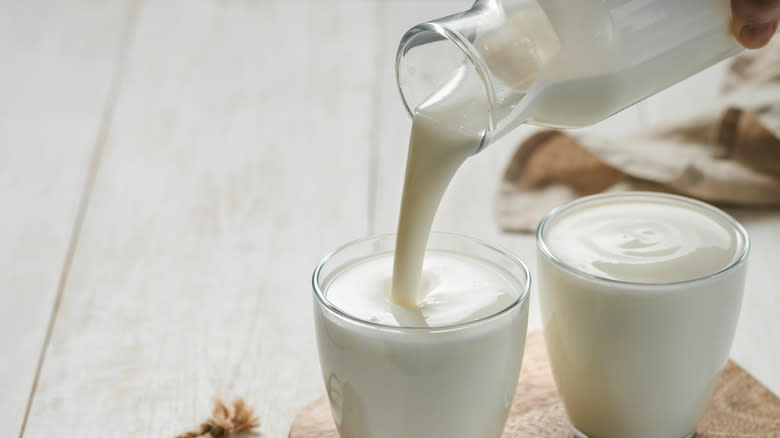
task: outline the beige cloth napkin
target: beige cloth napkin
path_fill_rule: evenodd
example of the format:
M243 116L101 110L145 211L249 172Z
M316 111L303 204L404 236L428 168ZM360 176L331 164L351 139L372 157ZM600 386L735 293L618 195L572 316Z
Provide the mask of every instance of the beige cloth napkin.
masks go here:
M532 232L544 214L557 205L582 196L606 191L645 190L672 192L719 204L747 206L780 206L780 38L761 50L743 53L732 60L724 81L717 106L704 109L697 117L621 138L606 138L590 136L572 136L561 131L547 130L531 136L518 148L505 172L498 196L497 211L499 224L504 231Z

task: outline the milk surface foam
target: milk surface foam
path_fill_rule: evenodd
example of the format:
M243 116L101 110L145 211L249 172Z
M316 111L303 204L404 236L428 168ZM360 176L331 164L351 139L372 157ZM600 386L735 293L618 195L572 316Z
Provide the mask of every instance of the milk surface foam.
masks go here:
M616 280L643 283L666 283L683 281L706 276L722 270L734 260L738 241L734 228L722 218L712 214L703 214L700 208L690 208L684 204L650 200L614 200L596 203L567 211L547 225L545 239L552 253L565 263L587 273Z
M360 316L362 320L385 325L407 327L442 327L477 320L493 315L510 306L518 298L518 293L507 280L503 274L484 262L464 255L439 251L426 253L420 289L426 293L416 307L401 306L390 301L390 289L393 258L389 253L360 261L350 266L334 279L328 289L327 298L335 306L347 314Z

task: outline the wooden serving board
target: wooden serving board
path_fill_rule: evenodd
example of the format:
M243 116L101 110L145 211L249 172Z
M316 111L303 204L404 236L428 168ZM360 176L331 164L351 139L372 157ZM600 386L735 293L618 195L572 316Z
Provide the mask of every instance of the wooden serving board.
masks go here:
M699 425L695 437L702 438L738 437L743 438L780 438L780 399L771 392L735 363L729 361L722 375L709 408ZM520 379L502 438L568 438L573 436L562 405L559 399L549 365L541 332L535 332L528 335ZM294 422L288 438L339 438L332 418L327 398L322 397L301 411Z

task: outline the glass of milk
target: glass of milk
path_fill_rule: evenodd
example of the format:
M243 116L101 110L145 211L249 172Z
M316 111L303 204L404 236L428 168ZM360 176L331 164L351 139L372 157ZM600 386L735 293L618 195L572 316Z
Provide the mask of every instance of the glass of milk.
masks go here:
M424 304L411 308L395 305L388 300L395 235L371 237L349 243L328 255L316 268L313 277L315 323L320 362L333 416L341 438L497 438L501 436L519 375L527 327L530 275L523 263L507 252L471 238L452 234L432 233L429 238L422 281L435 290ZM464 296L501 296L506 298L499 307L485 307L480 300L457 301L469 305L443 311L436 305L449 299L436 293L436 284L455 285L463 289L449 291Z
M741 305L750 240L744 228L734 218L708 204L678 196L640 192L591 196L560 206L543 219L537 231L538 255L538 280L545 337L555 379L569 417L578 437L619 438L680 438L691 436L709 401L720 373L727 361Z

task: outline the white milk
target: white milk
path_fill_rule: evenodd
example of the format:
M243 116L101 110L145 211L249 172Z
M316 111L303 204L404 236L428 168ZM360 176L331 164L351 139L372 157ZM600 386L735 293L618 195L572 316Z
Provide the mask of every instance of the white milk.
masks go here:
M539 0L539 5L554 29L560 50L546 63L525 95L512 110L518 118L547 126L570 127L586 126L603 120L620 110L742 50L729 31L730 10L728 0L695 0L675 1L667 0L619 1L587 0ZM534 29L523 33L532 41L537 42L536 35L544 33ZM543 38L542 43L549 47L549 38Z
M437 208L448 184L461 164L481 147L488 120L488 104L483 83L467 61L454 72L454 76L415 110L407 160L406 171L398 227L391 296L393 302L406 306L416 306L423 298L420 282L420 275L426 243ZM533 1L508 12L510 25L502 27L488 36L482 43L490 55L492 64L502 64L504 68L496 72L505 81L504 85L521 91L530 86L543 67L560 48L554 32L542 9ZM498 101L493 111L508 111L513 105L512 101L504 104L509 108L502 108ZM529 35L533 36L534 41L529 41Z
M395 251L360 260L347 267L327 285L326 299L342 312L357 319L386 327L359 324L318 310L317 318L320 358L335 420L342 438L500 438L520 371L528 315L528 300L513 306L524 291L517 278L498 266L478 258L451 252L426 250L432 221L445 189L461 164L481 146L488 111L480 79L464 64L451 79L416 110L410 140Z
M746 252L747 236L731 218L707 205L673 196L639 194L592 197L561 210L540 226L540 252L537 275L546 341L558 388L573 425L590 437L681 438L691 433L706 407L719 374L727 360L739 312L744 281L745 262L733 266Z
M477 320L493 315L510 306L517 298L518 294L501 274L477 260L452 254L429 252L425 259L421 290L425 292L423 299L415 307L401 306L390 301L390 289L393 260L389 255L363 261L336 278L329 287L327 297L332 304L346 313L359 316L364 321L397 327L444 327Z
M423 297L420 280L424 252L431 227L438 205L452 177L463 162L479 148L487 116L487 108L480 81L464 67L460 68L450 84L442 88L417 109L414 117L409 146L396 243L392 287L392 301L401 305L415 307Z
M552 253L565 263L590 274L621 281L645 283L666 283L683 281L703 277L722 270L733 261L737 253L738 237L733 227L722 219L711 214L703 215L700 210L665 201L641 200L622 200L611 202L607 201L560 216L551 224L546 242Z
M393 259L390 251L357 260L336 271L324 286L326 299L341 311L381 325L366 324L318 308L315 312L320 360L334 418L342 438L500 438L519 374L528 317L528 303L522 281L517 275L484 259L447 251L427 250L423 280L426 297L417 307L407 307L394 304L389 300L390 276Z
M519 374L528 317L527 299L518 305L518 299L526 292L515 275L484 259L452 252L426 250L432 221L445 189L461 164L481 146L489 112L482 83L466 63L414 113L395 251L353 261L327 283L325 299L348 318L319 308L315 310L320 358L334 416L342 438L500 438ZM539 65L530 64L528 76L537 74Z

